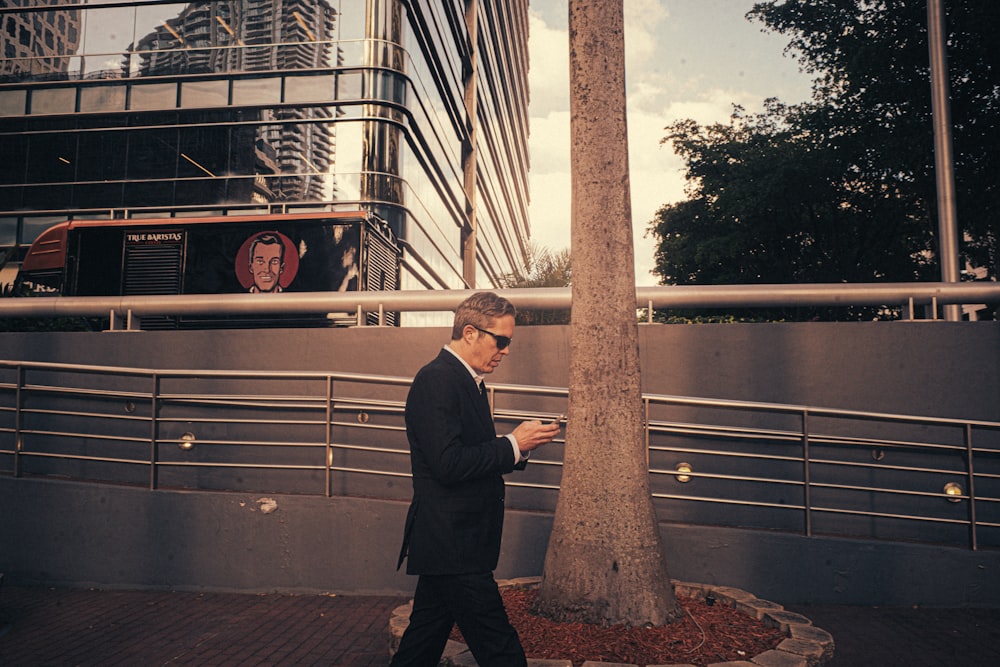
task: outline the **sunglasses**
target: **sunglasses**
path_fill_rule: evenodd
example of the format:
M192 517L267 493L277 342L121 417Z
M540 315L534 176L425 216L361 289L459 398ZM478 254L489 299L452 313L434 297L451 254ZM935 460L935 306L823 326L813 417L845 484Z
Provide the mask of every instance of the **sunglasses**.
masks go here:
M512 340L510 337L499 335L487 330L472 326L478 331L489 335L495 339L496 344L498 351L506 349L511 344Z

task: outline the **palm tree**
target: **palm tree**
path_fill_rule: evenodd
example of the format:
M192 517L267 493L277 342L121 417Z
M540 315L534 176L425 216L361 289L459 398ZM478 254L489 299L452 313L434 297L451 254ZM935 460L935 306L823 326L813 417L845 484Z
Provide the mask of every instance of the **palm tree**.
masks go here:
M571 344L568 417L562 482L535 612L556 620L637 626L666 624L682 615L666 569L650 492L644 444L627 141L624 74L623 0L569 0L572 169L571 249L573 258Z

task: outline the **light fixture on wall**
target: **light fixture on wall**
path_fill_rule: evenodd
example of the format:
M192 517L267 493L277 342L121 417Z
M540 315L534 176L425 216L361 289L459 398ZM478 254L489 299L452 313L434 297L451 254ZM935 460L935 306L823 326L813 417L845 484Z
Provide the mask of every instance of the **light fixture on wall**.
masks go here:
M964 493L961 485L954 482L949 482L943 486L943 491L949 501L955 503L960 502Z
M194 434L190 432L185 432L181 437L178 445L181 450L189 451L193 449L195 444L196 438Z
M691 464L686 462L682 462L677 464L675 469L679 474L676 475L676 481L683 483L688 483L691 479L691 475L685 473L691 473L693 470Z

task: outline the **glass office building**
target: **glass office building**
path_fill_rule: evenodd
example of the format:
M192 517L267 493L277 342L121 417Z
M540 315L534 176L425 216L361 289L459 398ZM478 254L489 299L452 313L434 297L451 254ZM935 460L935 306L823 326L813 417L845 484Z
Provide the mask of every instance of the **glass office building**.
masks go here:
M88 0L3 0L0 10L0 248L10 271L42 231L64 220L118 220L360 210L377 217L391 229L402 248L400 289L488 288L523 262L528 236L527 0L223 0L191 2Z

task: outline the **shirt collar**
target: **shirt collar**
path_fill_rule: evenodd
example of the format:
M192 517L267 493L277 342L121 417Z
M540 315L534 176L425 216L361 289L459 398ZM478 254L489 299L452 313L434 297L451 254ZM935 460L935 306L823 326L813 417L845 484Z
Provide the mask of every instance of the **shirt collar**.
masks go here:
M481 387L484 381L485 375L477 374L467 362L453 349L449 345L445 345L444 348L458 359L470 374L476 383L478 387Z

